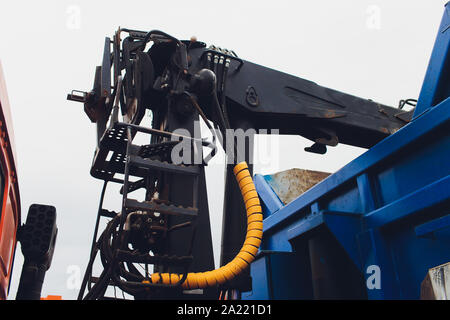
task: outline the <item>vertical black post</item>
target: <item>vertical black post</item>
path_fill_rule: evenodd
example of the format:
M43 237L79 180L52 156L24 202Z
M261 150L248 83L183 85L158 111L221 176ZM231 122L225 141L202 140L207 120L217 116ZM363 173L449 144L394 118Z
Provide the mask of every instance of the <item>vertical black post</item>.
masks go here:
M47 269L46 265L42 263L37 263L26 258L25 260L22 271L19 285L16 297L16 300L40 300L43 283Z
M24 263L19 284L18 291L16 297L17 300L40 300L42 287L46 272L50 267L53 256L57 234L56 219L56 209L52 206L32 204L30 207L27 218L26 224L19 228L19 239L24 257Z
M194 202L193 193L197 194L197 201L198 215L195 222L197 225L192 250L192 255L194 258L189 272L203 272L215 269L213 251L211 230L204 168L202 166L199 178L194 177L175 175L169 176L167 185L169 189L168 193L170 202L185 206L192 206ZM195 132L201 132L198 128L195 131L195 126L200 126L198 114L195 113L181 117L170 105L167 120L168 126L167 131L173 132L178 129L184 129L189 131L191 137L194 137ZM186 255L191 244L188 240L193 230L190 227L185 229L178 230L168 237L168 250L169 254ZM202 298L209 299L215 299L217 294L215 289L204 289ZM171 216L169 222L169 227L174 225L185 222L186 217ZM194 179L198 179L197 183Z
M245 205L237 182L233 170L236 163L227 163L226 169L226 173L223 220L222 229L221 262L222 266L231 261L239 252L244 242L247 228L247 217ZM244 150L244 154L240 154L236 156L236 162L244 160L247 162L251 176L253 173L253 159L254 135L247 135L245 139L245 147L238 146L233 150ZM231 289L237 289L242 292L250 290L251 282L249 272L249 268L242 274L226 285ZM253 128L248 122L241 122L237 127L245 131ZM227 153L232 152L230 146L231 141L227 141ZM243 140L236 139L238 142Z

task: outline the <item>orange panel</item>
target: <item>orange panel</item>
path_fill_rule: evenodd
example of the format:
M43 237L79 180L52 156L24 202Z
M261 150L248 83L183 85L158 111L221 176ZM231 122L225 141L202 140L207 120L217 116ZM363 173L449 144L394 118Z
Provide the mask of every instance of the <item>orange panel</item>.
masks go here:
M0 242L0 264L4 275L6 276L8 273L14 247L16 229L16 225L13 211L10 205L7 205L2 215L2 219L3 221L2 226L2 230Z
M20 200L15 163L14 137L8 96L1 66L0 63L0 163L3 174L3 189L0 194L3 195L1 202L0 237L0 300L6 299L11 273L16 237L17 227L20 222Z
M62 296L54 295L49 295L46 297L41 297L40 300L62 300Z

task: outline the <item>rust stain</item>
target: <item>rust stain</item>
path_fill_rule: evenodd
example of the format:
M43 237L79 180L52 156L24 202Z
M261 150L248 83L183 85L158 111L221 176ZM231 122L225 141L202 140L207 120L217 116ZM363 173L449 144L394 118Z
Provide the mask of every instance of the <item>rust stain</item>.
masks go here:
M324 118L331 119L345 117L345 114L339 113L337 113L333 110L327 110L324 115Z
M390 132L388 128L382 127L380 129L383 133L390 134Z
M271 179L268 181L272 188L275 192L283 203L286 204L290 202L317 184L330 175L330 173L308 170L294 168L286 171L281 172L271 175Z

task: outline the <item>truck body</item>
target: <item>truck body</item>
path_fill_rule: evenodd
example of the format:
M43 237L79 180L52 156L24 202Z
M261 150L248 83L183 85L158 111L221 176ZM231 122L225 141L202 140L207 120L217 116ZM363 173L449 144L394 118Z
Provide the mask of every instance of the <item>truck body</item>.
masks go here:
M0 162L1 192L0 239L0 300L6 299L11 278L16 242L17 231L20 223L20 197L17 177L16 158L12 120L7 90L2 68L0 63Z
M435 267L441 271L443 280L448 270L444 267L450 260L450 79L449 75L450 5L447 3L412 121L396 132L380 142L356 159L288 203L282 202L282 196L275 186L279 183L284 183L281 189L290 189L288 185L272 175L256 175L255 184L264 208L264 235L259 256L251 266L252 290L243 294L243 299L408 299L423 299L421 286L429 271ZM445 281L440 279L440 290L445 292Z

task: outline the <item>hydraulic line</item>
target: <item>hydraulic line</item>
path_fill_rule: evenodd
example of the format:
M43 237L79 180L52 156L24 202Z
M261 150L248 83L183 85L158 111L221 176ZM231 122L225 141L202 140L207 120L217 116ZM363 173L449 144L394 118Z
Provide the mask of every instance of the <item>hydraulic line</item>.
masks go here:
M226 96L225 92L226 88L226 83L228 71L230 64L231 61L228 57L225 61L223 74L222 77L223 78L222 83L221 90L220 88L221 94L221 103L223 115L225 121L228 125L229 127L230 123L227 107L226 104Z
M246 162L241 162L234 167L234 172L245 203L247 214L247 234L243 245L240 251L234 259L224 266L212 271L193 273L188 273L186 279L182 284L183 289L199 289L221 285L237 276L251 264L255 258L262 240L263 230L263 221L262 210L258 196ZM175 284L180 280L182 275L171 273L153 273L151 276L152 283Z
M108 181L105 181L102 188L96 221L92 242L91 249L90 258L82 283L81 288L79 292L78 299L81 300L85 290L87 284L89 284L89 290L90 288L90 278L92 271L92 265L98 250L96 247L96 242L98 233L98 229L100 221L101 213L102 208Z

